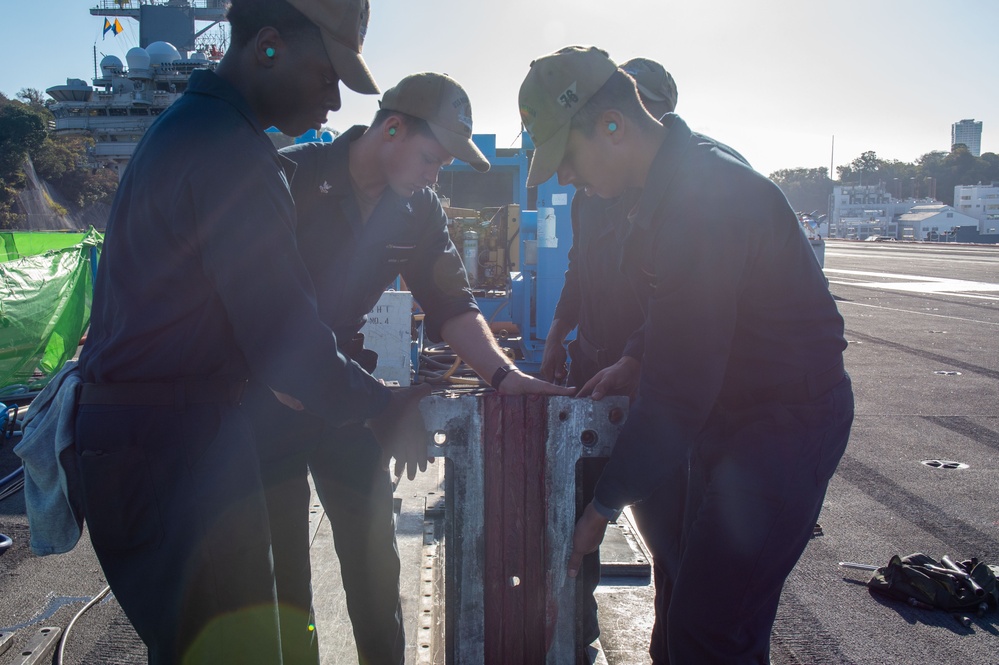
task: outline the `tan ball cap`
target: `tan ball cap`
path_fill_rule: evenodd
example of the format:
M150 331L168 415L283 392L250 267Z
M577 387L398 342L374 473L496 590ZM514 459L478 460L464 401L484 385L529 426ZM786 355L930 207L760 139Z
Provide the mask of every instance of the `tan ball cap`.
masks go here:
M400 112L426 121L435 137L452 156L468 163L477 171L484 172L489 170L490 164L472 140L472 109L467 95L462 87L447 75L427 72L410 75L385 92L380 103L380 109Z
M362 94L377 94L380 90L361 55L362 48L367 29L370 9L368 0L288 0L289 4L296 8L320 29L326 52L337 74L347 87Z

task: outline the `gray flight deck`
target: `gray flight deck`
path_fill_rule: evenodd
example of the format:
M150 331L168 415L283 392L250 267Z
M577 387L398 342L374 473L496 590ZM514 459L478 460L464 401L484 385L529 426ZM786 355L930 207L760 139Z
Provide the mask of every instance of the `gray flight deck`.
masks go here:
M865 585L868 573L838 567L839 560L882 565L893 555L917 552L960 559L974 557L999 565L999 246L828 241L824 269L847 325L846 365L855 383L857 414L849 448L831 484L820 519L821 533L813 538L785 587L773 636L772 662L778 665L887 664L932 664L993 665L999 662L999 611L973 620L967 629L946 613L918 609L870 595ZM13 537L14 545L0 557L0 653L0 665L23 663L22 651L43 627L62 628L106 583L86 537L71 554L40 558L29 554L22 493L0 502L0 532ZM401 583L411 663L444 663L441 557L447 546L440 541L443 492L441 461L413 483L403 479L397 490L399 547L404 559ZM598 591L602 630L600 659L612 665L647 665L645 645L651 626L651 590L643 553L626 521L611 530L609 573ZM318 625L324 665L354 662L329 527L316 500L313 510L312 549ZM65 664L122 665L145 662L145 652L114 599L108 596L83 615L69 634ZM0 443L0 478L17 466L9 442ZM957 461L967 468L946 469L921 463L928 460ZM738 585L738 571L731 571L733 585Z

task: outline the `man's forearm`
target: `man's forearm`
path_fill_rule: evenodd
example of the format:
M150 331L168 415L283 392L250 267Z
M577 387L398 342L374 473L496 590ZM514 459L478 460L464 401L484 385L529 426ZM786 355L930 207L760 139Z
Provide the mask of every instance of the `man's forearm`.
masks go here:
M448 320L441 328L441 335L459 357L490 385L497 390L510 395L535 394L569 396L575 392L575 388L561 387L525 374L514 367L509 371L496 371L514 364L511 359L505 354L493 336L486 322L479 312L466 312Z
M480 313L470 311L458 315L445 322L441 328L441 335L444 340L464 362L468 364L477 374L488 382L499 367L513 363L496 341L485 320Z

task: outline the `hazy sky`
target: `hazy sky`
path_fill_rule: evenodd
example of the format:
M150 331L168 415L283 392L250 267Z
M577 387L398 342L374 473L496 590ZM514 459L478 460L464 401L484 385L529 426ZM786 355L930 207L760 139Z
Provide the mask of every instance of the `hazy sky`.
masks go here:
M532 59L569 44L598 45L619 62L639 55L661 61L673 74L679 87L678 113L695 129L737 148L763 174L786 167L828 167L835 134L835 165L841 165L872 149L882 158L910 161L931 150L949 150L951 123L968 117L983 121L982 151L999 153L999 38L999 0L703 0L684 2L669 0L372 0L372 16L363 55L383 90L414 71L444 71L464 85L472 101L475 133L496 133L498 148L519 145L518 89ZM3 19L0 31L8 63L0 69L0 91L11 97L23 87L45 88L65 82L66 77L92 79L94 45L99 53L120 55L138 43L138 24L127 19L123 34L102 40L103 19L88 14L96 0L0 0ZM343 109L328 120L338 130L369 121L377 108L377 97L364 97L345 89Z

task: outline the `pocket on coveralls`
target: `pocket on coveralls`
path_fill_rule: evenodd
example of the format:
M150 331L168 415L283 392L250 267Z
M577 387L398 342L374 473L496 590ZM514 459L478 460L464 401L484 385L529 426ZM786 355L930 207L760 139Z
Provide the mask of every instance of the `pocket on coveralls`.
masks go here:
M844 452L853 418L853 409L851 387L847 378L831 390L822 398L814 402L798 405L786 405L787 412L800 424L805 436L802 443L809 448L814 460L813 474L816 485L825 485L830 481Z
M135 445L110 451L86 450L78 457L84 496L86 521L91 538L102 550L117 552L155 548L160 542L161 524L155 490L144 451Z

